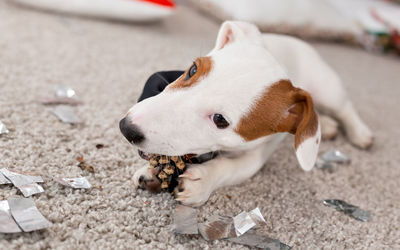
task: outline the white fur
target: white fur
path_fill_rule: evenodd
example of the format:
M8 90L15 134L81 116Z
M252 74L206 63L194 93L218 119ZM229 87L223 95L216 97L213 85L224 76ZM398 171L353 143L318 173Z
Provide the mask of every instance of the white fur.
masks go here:
M317 107L322 112L337 119L343 124L350 139L355 145L365 148L372 143L372 134L366 125L362 122L350 102L338 76L320 57L312 47L302 41L288 36L269 34L261 35L254 25L241 22L225 22L220 29L215 48L207 55L212 58L213 64L211 72L192 87L179 90L167 89L157 96L147 99L133 106L128 114L130 120L141 129L147 139L139 147L142 151L169 155L199 154L217 150L230 153L202 164L190 166L181 179L185 191L177 193L177 199L186 204L199 205L205 202L214 189L238 183L250 177L260 169L282 139L285 134L273 134L247 143L234 130L240 120L251 108L258 96L272 84L282 79L291 79L294 85L310 92ZM317 134L301 143L296 153L299 162L304 170L311 170L317 156L321 130L319 125ZM227 129L218 129L209 118L214 113L222 113L231 124ZM139 170L146 176L149 173L144 170ZM140 173L134 177L140 178Z

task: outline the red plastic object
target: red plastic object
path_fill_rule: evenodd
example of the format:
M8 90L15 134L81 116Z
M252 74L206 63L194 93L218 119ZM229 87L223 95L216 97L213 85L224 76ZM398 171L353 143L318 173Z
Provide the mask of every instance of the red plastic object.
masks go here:
M139 0L139 1L152 3L153 4L159 5L167 7L174 8L175 6L174 2L173 2L169 0Z

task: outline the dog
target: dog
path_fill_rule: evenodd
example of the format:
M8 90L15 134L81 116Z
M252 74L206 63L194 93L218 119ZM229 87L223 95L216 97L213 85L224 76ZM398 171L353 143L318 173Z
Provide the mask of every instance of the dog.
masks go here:
M120 123L121 131L128 140L143 152L174 156L190 154L200 155L212 151L220 152L219 156L202 164L190 165L180 177L180 187L176 194L176 199L186 205L199 206L206 202L213 191L219 188L240 183L254 175L263 165L287 134L294 134L294 145L296 157L301 168L306 171L312 170L316 160L321 138L333 138L338 132L338 122L342 125L351 143L360 148L365 149L372 145L373 139L371 131L356 112L337 74L329 67L312 47L299 39L288 36L275 34L261 34L257 27L250 23L235 21L226 21L220 27L215 46L208 55L196 59L190 67L177 79L166 87L160 94L142 101L133 106ZM153 173L146 166L134 173L134 183L137 187L144 181L153 179Z

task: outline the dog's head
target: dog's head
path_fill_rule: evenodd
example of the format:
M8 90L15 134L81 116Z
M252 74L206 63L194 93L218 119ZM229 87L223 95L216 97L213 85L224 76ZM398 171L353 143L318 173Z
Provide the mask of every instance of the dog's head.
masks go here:
M129 111L126 117L121 121L125 136L143 152L171 155L200 154L211 151L222 150L232 151L247 149L266 141L275 133L287 132L295 135L295 147L297 157L302 168L308 170L312 168L315 162L320 141L320 129L317 115L314 110L312 99L306 91L293 86L284 70L263 45L261 35L257 28L253 25L241 22L225 22L220 29L215 47L207 56L197 58L185 73L158 95L147 99L133 106Z

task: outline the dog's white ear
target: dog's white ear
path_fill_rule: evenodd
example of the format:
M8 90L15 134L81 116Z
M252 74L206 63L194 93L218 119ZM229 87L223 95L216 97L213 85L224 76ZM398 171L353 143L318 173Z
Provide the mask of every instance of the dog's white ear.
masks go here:
M239 21L225 21L221 26L217 36L216 45L214 50L219 50L225 47L226 45L242 39L247 39L252 41L256 43L261 43L261 34L258 28L253 24L245 22Z
M278 130L282 132L288 132L295 135L295 150L298 161L303 170L308 171L312 169L315 164L321 139L321 133L320 124L317 113L315 112L312 99L309 93L299 88L295 88L292 91L291 97L294 103L288 109L286 118L279 124Z

